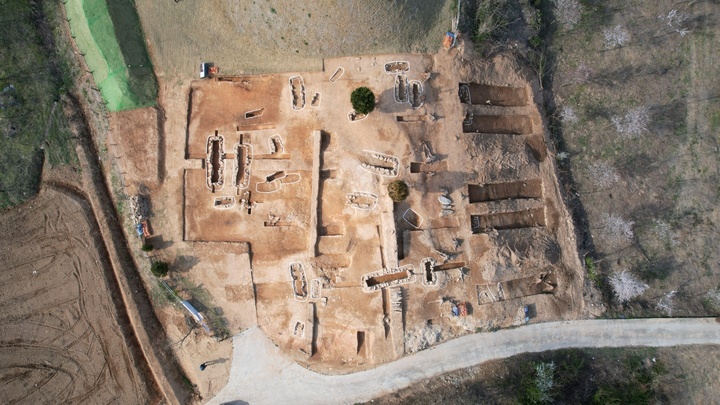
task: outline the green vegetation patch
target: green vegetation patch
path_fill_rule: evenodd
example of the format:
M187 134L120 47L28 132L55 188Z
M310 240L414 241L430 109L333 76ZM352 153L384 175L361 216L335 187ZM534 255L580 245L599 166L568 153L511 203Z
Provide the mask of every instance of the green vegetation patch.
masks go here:
M23 0L0 0L0 16L5 28L0 39L0 99L0 210L18 204L36 195L40 185L40 179L43 163L43 148L48 155L48 160L51 165L72 164L77 162L67 120L63 112L63 101L61 96L69 82L65 66L55 50L51 29L57 15L55 3Z
M96 83L110 111L121 111L155 105L157 94L157 82L147 50L136 9L133 0L68 0L65 5L71 28L78 48L82 51Z

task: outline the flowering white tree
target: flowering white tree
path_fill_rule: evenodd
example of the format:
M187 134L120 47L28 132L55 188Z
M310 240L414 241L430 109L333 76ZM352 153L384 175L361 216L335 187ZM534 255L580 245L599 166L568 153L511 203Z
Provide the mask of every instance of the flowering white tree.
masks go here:
M605 236L606 236L609 242L616 246L625 244L632 241L634 238L634 233L633 229L634 223L633 221L627 221L617 215L603 214L602 221Z
M606 28L603 32L605 40L605 45L607 49L611 49L625 44L629 41L630 37L628 31L624 29L621 25L617 25L611 28Z
M622 272L613 274L609 280L617 299L620 303L624 303L632 299L641 295L648 287L648 285L638 280L624 269Z
M632 138L646 131L647 131L647 126L650 120L649 113L649 109L646 107L637 107L627 112L625 116L615 116L611 118L611 122L615 125L617 132L624 138Z
M572 107L565 105L562 109L560 114L563 122L570 123L575 123L579 120L575 111Z
M688 19L688 15L683 13L679 13L676 9L672 9L667 15L659 15L658 19L666 21L668 26L672 28L674 32L677 32L682 38L690 32L690 30L682 26L683 22Z
M576 0L554 0L553 2L555 6L555 15L558 21L567 29L573 28L581 19L583 10L583 6Z
M539 363L535 365L536 375L535 383L540 395L539 400L544 403L548 403L552 401L551 391L554 386L554 379L555 365L553 361L548 363Z
M679 241L677 235L673 231L668 223L662 220L654 219L654 229L656 234L659 239L665 242L674 247L679 245Z
M587 173L591 182L595 187L602 188L607 188L618 182L620 178L613 166L605 162L596 162L591 164L587 168Z
M656 308L664 313L669 316L672 316L673 307L672 304L672 300L677 292L676 290L671 291L658 301Z
M706 295L707 299L711 305L715 307L716 308L720 309L720 288L716 288L714 289L709 291Z

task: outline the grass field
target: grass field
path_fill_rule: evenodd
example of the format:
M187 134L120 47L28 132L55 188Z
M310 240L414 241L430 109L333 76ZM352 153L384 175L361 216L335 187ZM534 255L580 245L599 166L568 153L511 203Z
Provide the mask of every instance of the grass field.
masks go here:
M0 5L0 18L3 22L0 40L0 59L4 61L0 66L0 152L0 209L20 203L37 194L43 162L43 148L51 165L70 164L77 162L68 125L68 121L64 113L62 97L70 81L66 67L55 51L50 27L57 16L57 3L51 1L1 0Z
M147 51L143 34L138 18L134 2L130 0L69 0L64 4L77 47L82 51L109 111L127 110L155 105L157 94L157 83Z
M343 1L331 0L318 0L314 2L205 0L201 3L194 1L136 0L143 28L150 44L150 50L159 75L196 77L200 61L213 62L226 74L321 70L323 58L340 56L405 52L435 52L440 46L445 31L451 28L455 0L418 0L414 1L360 0Z

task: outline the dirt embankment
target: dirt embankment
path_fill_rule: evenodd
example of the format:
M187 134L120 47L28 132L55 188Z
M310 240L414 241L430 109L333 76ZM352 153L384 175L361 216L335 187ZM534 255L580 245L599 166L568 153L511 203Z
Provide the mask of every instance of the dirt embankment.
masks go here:
M92 135L93 128L87 124L85 107L77 97L71 96L72 104L80 119L75 122L75 130L79 140L78 154L83 176L83 189L95 191L85 194L79 189L78 192L84 194L97 216L100 232L107 245L111 263L124 300L125 308L143 353L162 392L169 403L187 403L190 399L188 390L182 385L181 369L173 355L166 348L167 338L161 324L157 318L146 290L130 251L118 217L101 167L97 164L100 160Z

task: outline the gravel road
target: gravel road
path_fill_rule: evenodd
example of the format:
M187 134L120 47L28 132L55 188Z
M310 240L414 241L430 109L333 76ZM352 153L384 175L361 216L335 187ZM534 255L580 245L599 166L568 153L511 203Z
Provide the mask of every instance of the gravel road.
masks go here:
M607 320L584 320L533 324L513 329L464 336L374 369L346 375L324 375L310 371L296 364L286 356L257 328L252 328L234 337L234 352L229 383L208 404L276 404L285 403L308 404L350 404L371 399L406 387L414 383L451 371L467 367L490 360L504 358L526 352L538 352L563 348L645 346L657 347L696 344L720 344L720 324L711 318Z

